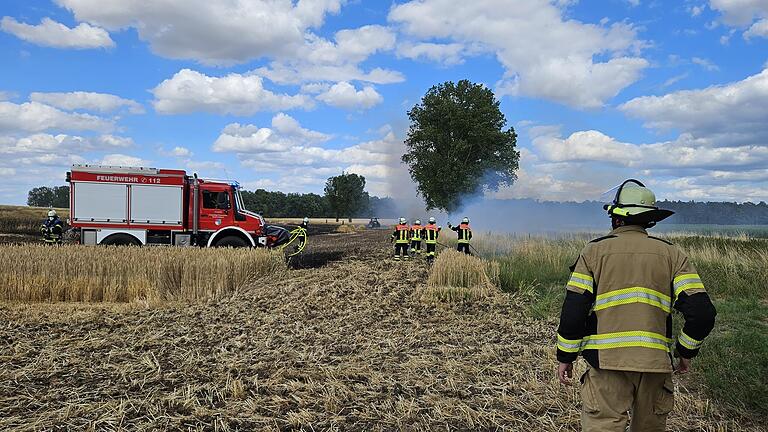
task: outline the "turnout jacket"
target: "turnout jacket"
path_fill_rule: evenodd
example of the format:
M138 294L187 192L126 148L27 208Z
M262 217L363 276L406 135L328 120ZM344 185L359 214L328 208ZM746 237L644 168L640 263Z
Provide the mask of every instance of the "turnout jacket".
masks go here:
M457 232L458 238L458 243L468 243L472 238L472 232L468 223L462 223L458 226L453 226L449 228Z
M441 228L434 223L430 223L424 227L423 232L424 239L427 244L436 244L438 239Z
M420 242L424 236L424 229L425 228L420 225L415 225L415 224L410 228L411 232L411 240Z
M394 231L390 238L396 242L394 243L403 244L408 244L410 240L410 227L406 224L397 224Z
M573 362L580 352L592 367L612 370L667 373L672 371L671 351L673 346L672 321L672 308L682 313L685 322L674 346L682 358L692 358L696 356L705 338L713 328L716 312L696 270L685 254L670 242L650 236L641 226L624 226L614 230L607 236L596 239L587 244L572 267L558 328L557 357L560 362Z

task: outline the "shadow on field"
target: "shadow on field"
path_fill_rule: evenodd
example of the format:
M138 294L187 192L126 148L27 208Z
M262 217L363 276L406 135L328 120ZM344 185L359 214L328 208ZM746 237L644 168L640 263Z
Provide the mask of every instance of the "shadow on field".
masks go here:
M307 252L291 258L288 264L290 269L311 269L323 267L329 263L341 260L344 256L344 251L318 251L316 252Z

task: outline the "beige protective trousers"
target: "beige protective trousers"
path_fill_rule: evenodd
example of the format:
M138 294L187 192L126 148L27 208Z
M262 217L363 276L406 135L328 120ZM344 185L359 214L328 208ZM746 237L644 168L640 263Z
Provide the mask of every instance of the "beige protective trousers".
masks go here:
M665 430L667 417L674 405L674 390L671 373L651 373L619 371L589 368L581 378L582 410L582 427L584 432L625 432L631 411L630 432L653 432Z

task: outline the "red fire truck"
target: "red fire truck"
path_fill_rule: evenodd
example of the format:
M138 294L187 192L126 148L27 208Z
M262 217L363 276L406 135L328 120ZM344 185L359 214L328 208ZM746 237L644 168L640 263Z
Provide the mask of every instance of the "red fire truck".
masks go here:
M183 170L136 167L74 165L66 177L70 187L70 224L80 235L80 244L129 245L151 245L257 247L273 247L283 245L291 240L288 231L281 227L267 225L261 215L245 210L238 182L197 178L196 174L190 176Z

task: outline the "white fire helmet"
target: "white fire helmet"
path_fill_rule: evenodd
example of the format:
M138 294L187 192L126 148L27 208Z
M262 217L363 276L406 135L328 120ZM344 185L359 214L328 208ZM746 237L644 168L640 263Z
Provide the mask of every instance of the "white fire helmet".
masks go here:
M57 216L57 214L55 210L49 210L48 214L48 217L52 218Z
M416 225L421 225L421 223L420 219L416 219L415 222Z
M406 219L404 217L400 217L402 218L399 218L399 222L400 224L404 224L406 223Z
M429 223L435 223L436 221L435 217L430 217L429 219Z
M462 223L464 223L468 224L470 221L468 217L464 217L462 220Z
M308 223L309 222L309 218L308 217L304 217L303 220L304 223Z

